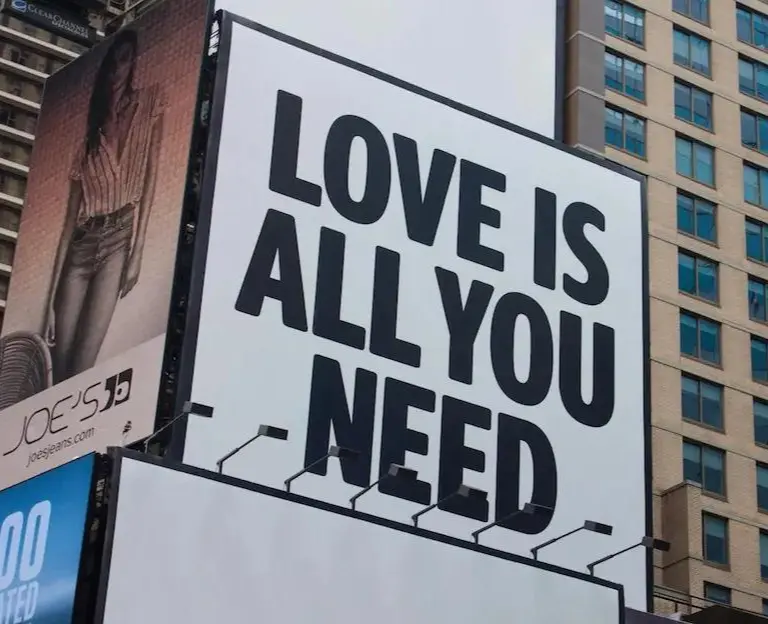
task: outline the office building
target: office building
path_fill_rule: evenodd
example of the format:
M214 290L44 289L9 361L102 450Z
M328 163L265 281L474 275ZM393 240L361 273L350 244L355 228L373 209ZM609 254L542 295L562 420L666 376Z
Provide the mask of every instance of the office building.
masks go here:
M717 602L768 615L768 270L768 4L763 0L573 0L568 16L566 129L568 142L639 171L646 176L649 227L654 532L672 542L672 549L655 558L655 605L658 613L688 612Z
M17 238L21 213L23 209L29 163L45 78L87 49L82 45L23 22L10 15L2 14L0 18L0 326L7 295L9 282L12 272L15 245Z

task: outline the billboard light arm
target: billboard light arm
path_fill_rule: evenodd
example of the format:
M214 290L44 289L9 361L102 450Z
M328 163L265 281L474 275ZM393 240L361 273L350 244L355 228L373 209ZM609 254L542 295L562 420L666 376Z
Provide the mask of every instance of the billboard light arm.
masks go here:
M540 510L546 510L552 512L551 508L533 503L526 503L523 508L509 514L472 532L472 537L475 544L479 544L479 538L480 534L494 527L499 525L512 518L521 514L530 515L535 515Z
M209 418L213 418L213 408L203 404L195 403L191 401L185 401L182 408L181 412L159 429L148 436L144 440L144 453L148 452L149 443L160 434L171 427L183 418L193 414L200 417Z
M380 478L364 488L349 499L352 511L356 509L356 501L362 496L383 481L391 477L395 477L406 478L415 481L417 478L418 474L416 470L400 465L392 463L387 472L383 474Z
M291 484L297 478L311 470L315 466L332 457L336 457L340 459L356 459L360 456L360 452L356 450L344 447L335 446L331 446L325 455L312 462L296 473L287 478L284 482L286 492L290 492Z
M461 484L457 490L434 503L424 508L411 516L415 528L418 527L418 518L447 501L457 496L460 496L464 498L476 498L487 499L487 493L463 484Z
M598 565L603 563L629 551L642 546L643 547L650 550L657 550L664 553L670 549L670 543L664 540L654 538L651 536L645 536L639 542L614 553L610 554L595 561L587 565L587 569L590 575L594 577L594 568Z
M549 540L532 548L530 552L535 560L538 560L538 552L542 549L550 545L568 537L580 531L585 530L605 535L611 535L613 530L613 526L605 524L587 520L583 525Z
M253 436L245 442L238 446L216 461L217 470L219 474L223 474L223 463L241 451L252 443L257 439L263 437L267 437L278 440L288 440L288 429L276 427L269 425L260 425L257 434Z

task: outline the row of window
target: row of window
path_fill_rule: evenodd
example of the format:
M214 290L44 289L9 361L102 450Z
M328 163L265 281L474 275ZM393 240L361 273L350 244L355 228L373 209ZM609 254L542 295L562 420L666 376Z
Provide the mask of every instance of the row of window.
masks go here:
M674 24L673 29L673 63L707 77L711 77L711 41ZM607 33L639 46L644 46L645 25L645 11L628 3L615 0L605 0L605 28ZM768 17L740 6L737 9L737 35L739 40L762 49L766 50L766 28ZM765 75L768 66L741 56L739 66L739 83L741 91L753 97L767 98L768 94L765 90ZM708 4L705 11L701 0L673 0L673 8L677 11L699 21L708 21ZM644 93L640 91L632 96L643 100ZM707 20L699 19L704 12L707 14ZM643 68L641 63L633 62Z
M678 284L680 292L700 298L710 302L717 303L719 296L719 264L703 256L697 255L690 252L678 250ZM747 287L748 313L750 319L759 322L768 322L768 283L758 277L748 276Z
M2 14L0 17L0 25L8 27L42 41L47 42L75 53L79 55L85 52L88 48L76 42L54 34L42 28L38 28L26 22L24 22L8 14Z
M615 107L606 105L605 110L605 144L640 157L646 157L646 123L644 119ZM710 187L715 187L715 149L711 146L683 135L677 134L675 142L675 165L677 174ZM768 170L755 164L743 162L743 197L746 202L768 210ZM746 147L757 149L768 156L768 118L758 114L742 111L742 142ZM691 116L696 116L694 109L690 108Z
M683 443L683 476L685 480L699 485L703 492L725 498L727 494L726 479L726 452L720 449L685 439ZM756 506L760 511L768 512L768 465L756 463ZM761 409L765 409L764 402ZM763 419L766 413L763 411Z
M729 524L727 519L704 511L702 517L702 548L704 560L719 566L730 566ZM761 578L768 581L768 532L760 530L759 535L760 569Z
M711 365L722 366L721 333L722 329L720 323L699 315L681 309L680 316L680 348L681 354ZM750 339L750 356L752 377L755 382L768 383L768 340L752 335Z
M605 15L606 31L610 34L639 46L645 46L645 11L623 0L605 0ZM740 4L736 4L737 37L739 41L764 50L768 49L768 16ZM709 25L710 15L710 0L672 0L672 10L705 25Z

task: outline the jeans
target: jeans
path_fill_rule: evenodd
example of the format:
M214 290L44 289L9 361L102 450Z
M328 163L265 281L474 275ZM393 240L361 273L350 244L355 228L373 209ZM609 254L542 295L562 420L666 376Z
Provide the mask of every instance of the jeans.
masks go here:
M56 344L53 350L54 382L58 383L92 367L95 363L109 327L119 296L130 251L133 232L134 211L132 206L127 206L111 214L90 218L74 228L61 273L54 302Z

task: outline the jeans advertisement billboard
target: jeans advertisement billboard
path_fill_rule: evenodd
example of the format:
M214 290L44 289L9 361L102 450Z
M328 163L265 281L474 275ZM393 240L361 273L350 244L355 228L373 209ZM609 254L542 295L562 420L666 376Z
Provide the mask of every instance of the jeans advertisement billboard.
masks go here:
M154 432L191 143L200 74L210 16L208 0L181 0L157 5L48 79L41 107L0 345L0 490L87 453L104 450L111 444L129 444Z
M72 620L94 468L95 456L90 454L0 492L0 624L69 624Z

